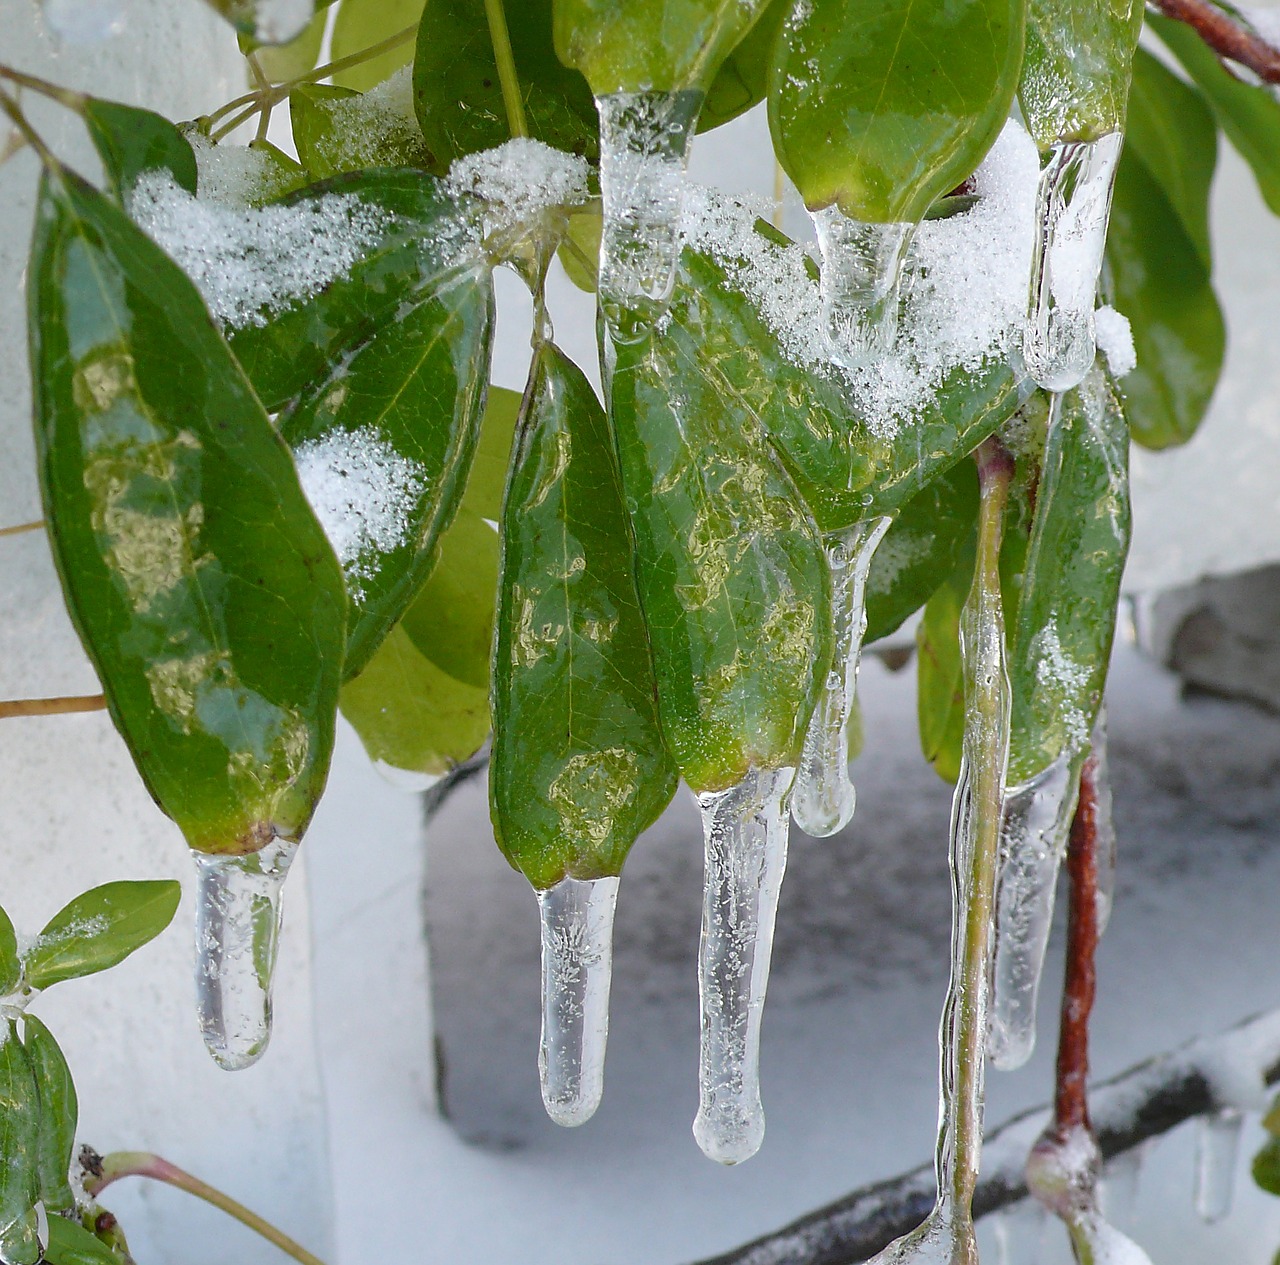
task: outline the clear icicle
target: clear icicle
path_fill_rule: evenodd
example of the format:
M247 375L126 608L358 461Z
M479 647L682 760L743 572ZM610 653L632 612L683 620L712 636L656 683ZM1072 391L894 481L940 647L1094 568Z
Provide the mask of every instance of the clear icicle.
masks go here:
M1230 1108L1199 1118L1197 1129L1195 1172L1195 1207L1198 1215L1207 1223L1216 1223L1228 1215L1232 1203L1244 1117L1238 1109Z
M987 1041L987 1053L996 1067L1007 1070L1024 1065L1034 1049L1037 996L1052 920L1057 876L1070 829L1078 792L1079 761L1066 753L1025 785L1006 791L1002 815L1002 866L998 890L992 1000Z
M1109 772L1107 749L1106 709L1104 703L1096 721L1092 741L1092 751L1096 766L1095 777L1095 810L1097 853L1097 911L1098 933L1101 937L1107 928L1113 907L1117 864L1117 839L1113 817L1113 803Z
M892 520L883 516L827 538L826 549L833 581L833 620L836 636L833 663L806 734L792 802L792 813L798 827L812 837L827 837L846 827L855 812L856 792L849 775L851 734L863 635L866 627L865 591L868 572L876 549Z
M1036 1199L1024 1199L1000 1212L994 1221L999 1265L1040 1265L1043 1253L1043 1243L1047 1221L1047 1210Z
M270 1039L272 1014L271 987L279 939L282 887L298 844L277 840L248 855L211 855L193 852L197 875L196 906L196 986L198 1015L204 1041L215 1061L225 1070L238 1070L252 1065L264 1052Z
M71 45L90 45L100 43L123 32L126 26L123 0L44 0L43 15L45 26L59 41Z
M846 217L835 204L811 214L822 256L820 285L823 327L829 355L838 363L853 370L889 353L896 339L902 266L916 226L908 223L869 224Z
M1093 363L1096 349L1093 312L1102 261L1116 169L1123 141L1122 132L1113 132L1093 141L1064 141L1052 146L1043 162L1038 189L1037 214L1039 229L1035 239L1028 313L1023 350L1026 367L1036 383L1048 390L1061 393L1079 384Z
M681 246L681 220L688 155L702 94L695 91L675 92L624 92L597 97L600 131L603 219L598 288L602 309L614 338L634 342L664 315L672 293Z
M727 1165L749 1159L760 1148L765 1128L759 1088L759 1041L778 899L786 862L788 831L786 799L794 778L794 768L764 771L752 769L740 783L726 791L698 795L705 837L705 888L699 964L699 987L701 1007L700 1104L692 1131L705 1155Z
M568 876L550 888L537 893L541 919L542 1006L543 1010L539 1068L544 1106L552 1121L569 1128L585 1123L595 1112L602 1098L612 963L612 935L619 879L613 876L582 881Z

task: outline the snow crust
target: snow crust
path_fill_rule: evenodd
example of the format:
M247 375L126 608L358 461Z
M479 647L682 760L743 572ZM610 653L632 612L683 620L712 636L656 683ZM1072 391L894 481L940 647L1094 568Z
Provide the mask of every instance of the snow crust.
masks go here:
M231 207L246 208L266 189L273 169L271 161L262 150L240 145L215 145L201 134L194 132L187 136L197 162L199 201Z

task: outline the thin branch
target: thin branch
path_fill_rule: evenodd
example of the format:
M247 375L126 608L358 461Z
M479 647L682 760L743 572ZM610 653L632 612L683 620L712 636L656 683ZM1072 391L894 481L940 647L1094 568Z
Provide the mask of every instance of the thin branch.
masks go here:
M527 137L529 133L503 4L503 0L485 0L485 10L509 127L513 138Z
M96 695L23 699L0 701L0 719L94 712L106 708L105 696L101 693Z
M1279 1010L1249 1019L1225 1033L1201 1039L1137 1065L1108 1080L1094 1085L1090 1097L1094 1127L1104 1159L1111 1159L1169 1131L1185 1121L1232 1105L1219 1089L1215 1074L1224 1066L1254 1069L1266 1084L1280 1083L1280 1014ZM761 1238L697 1265L851 1265L865 1260L917 1225L934 1203L933 1167L931 1162L893 1178L860 1189ZM982 1175L974 1196L974 1215L985 1216L1028 1196L1023 1172L1028 1151L1051 1118L1047 1107L1020 1113L989 1134L984 1146Z
M78 113L82 112L89 99L85 94L68 89L62 86L4 64L0 64L0 77L49 98Z
M46 522L42 519L6 527L0 529L0 538L12 536L37 531L46 527Z
M1166 16L1190 26L1207 46L1220 56L1250 69L1267 83L1280 84L1280 51L1246 26L1242 25L1227 12L1206 0L1150 0L1153 7Z

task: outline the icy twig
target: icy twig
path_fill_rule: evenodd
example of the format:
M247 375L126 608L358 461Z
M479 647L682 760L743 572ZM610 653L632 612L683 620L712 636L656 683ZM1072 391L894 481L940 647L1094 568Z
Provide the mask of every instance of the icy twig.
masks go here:
M1267 83L1280 84L1280 50L1254 31L1243 25L1230 13L1209 0L1151 0L1151 7L1166 16L1190 26L1207 46L1221 57L1246 67Z
M0 701L0 719L91 712L106 708L105 696L99 693L95 695L21 699Z

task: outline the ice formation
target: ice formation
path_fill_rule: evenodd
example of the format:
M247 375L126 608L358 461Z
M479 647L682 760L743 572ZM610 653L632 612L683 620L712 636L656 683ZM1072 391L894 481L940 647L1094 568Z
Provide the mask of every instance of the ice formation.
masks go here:
M1244 1120L1242 1112L1233 1107L1202 1116L1197 1123L1194 1200L1197 1214L1207 1223L1215 1223L1226 1217L1231 1209Z

